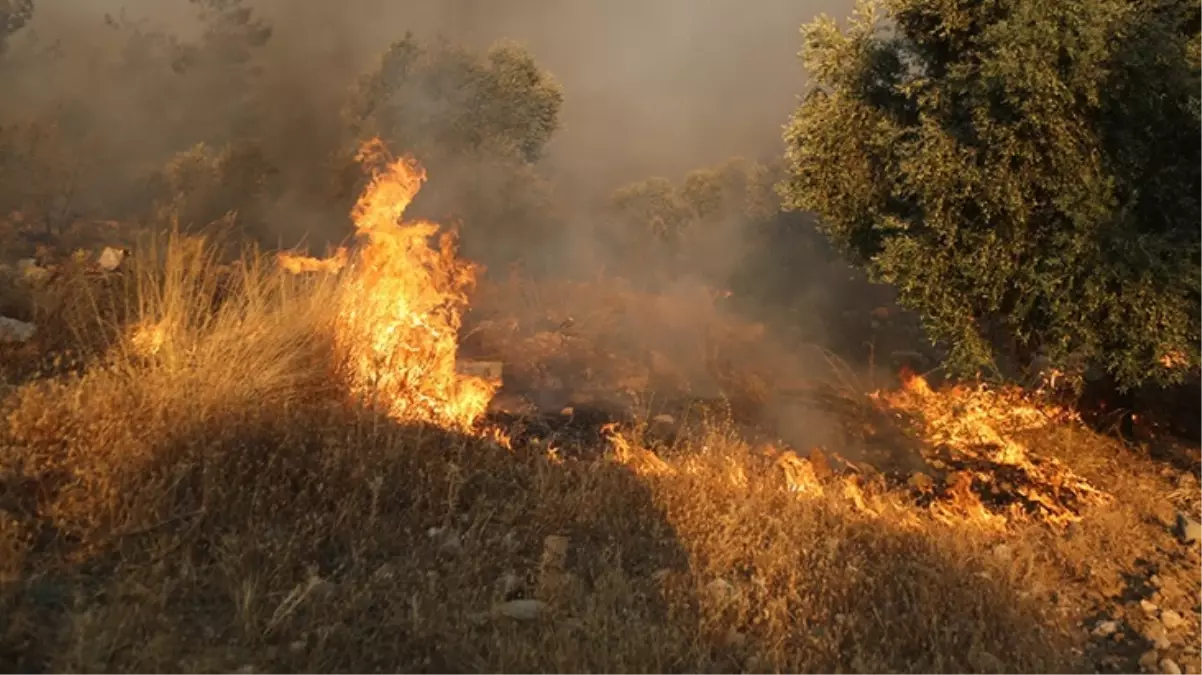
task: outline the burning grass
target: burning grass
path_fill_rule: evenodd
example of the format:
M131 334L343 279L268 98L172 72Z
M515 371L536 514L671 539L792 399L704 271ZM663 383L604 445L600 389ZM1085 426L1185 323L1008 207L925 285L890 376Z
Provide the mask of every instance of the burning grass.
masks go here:
M1027 440L1033 433L1057 425L1079 424L1077 417L1067 409L1034 401L1031 396L1017 389L955 386L934 392L924 378L906 371L902 376L903 385L898 391L874 394L874 398L888 408L912 415L925 460L942 479L942 485L911 481L920 492L928 493L932 507L942 518L969 518L984 524L999 525L1028 518L1061 527L1080 520L1085 507L1106 505L1113 497L1084 479L1055 458L1034 451Z
M384 407L396 420L425 421L467 429L482 415L496 387L490 381L457 372L455 365L462 314L467 305L467 291L475 282L476 266L456 257L455 238L443 232L433 248L428 241L439 232L438 224L402 221L403 214L427 177L413 159L392 157L377 139L364 145L357 158L371 173L371 181L351 213L362 245L350 261L344 250L327 261L284 256L280 260L286 270L340 271L334 341L347 368L352 392Z
M931 390L915 379L899 392L828 398L829 411L855 425L906 415L913 439L950 467L923 489L840 459L839 452L754 444L728 416L711 414L664 441L651 434L652 419L597 426L598 452L578 458L558 451L558 440L480 421L492 387L453 370L472 267L455 259L451 238L431 245L434 225L399 221L423 177L414 164L382 156L377 146L368 156L375 178L355 212L363 246L325 261L291 263L250 255L237 267L218 265L205 242L177 238L131 267L121 328L105 332L107 349L78 373L23 384L6 400L0 473L0 662L6 670L91 671L767 671L1044 672L1134 668L1144 648L1142 598L1185 616L1159 655L1196 669L1199 626L1198 550L1181 548L1163 525L1162 495L1198 489L1136 455L1005 391ZM984 477L1006 476L1026 502L1017 510L990 502L979 488ZM1092 632L1098 617L1116 617L1130 625L1123 643ZM640 353L637 345L577 341L572 349ZM664 317L677 304L665 303L626 312ZM602 383L615 382L602 361L584 361ZM781 381L765 378L761 391L771 398ZM576 317L576 326L613 321Z

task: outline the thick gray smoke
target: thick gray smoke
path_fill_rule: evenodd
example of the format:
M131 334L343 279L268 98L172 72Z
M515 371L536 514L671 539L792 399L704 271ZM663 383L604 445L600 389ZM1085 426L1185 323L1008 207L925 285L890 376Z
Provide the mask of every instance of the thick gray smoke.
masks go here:
M274 28L264 70L299 118L335 107L357 74L369 68L380 52L411 29L421 39L442 34L458 44L482 49L502 38L524 43L564 86L566 97L561 126L547 158L550 177L587 195L602 194L622 183L654 175L672 176L737 155L754 156L776 152L780 129L802 86L802 72L795 56L799 46L798 26L819 13L845 14L851 0L798 1L794 0L713 0L701 3L690 0L616 0L607 2L527 0L346 0L334 3L318 0L257 0L251 3ZM58 49L79 59L74 70L36 84L46 101L61 87L87 88L87 55L104 44L103 16L121 13L185 38L196 33L195 8L185 0L39 0L30 30L46 43L60 41ZM156 114L149 109L124 113L131 116Z

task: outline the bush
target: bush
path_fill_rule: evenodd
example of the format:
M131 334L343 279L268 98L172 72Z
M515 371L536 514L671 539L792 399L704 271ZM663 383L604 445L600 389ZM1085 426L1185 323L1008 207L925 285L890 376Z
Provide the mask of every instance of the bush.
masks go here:
M1124 387L1179 382L1198 370L1199 360L1199 221L1200 147L1198 6L1184 1L1055 3L1020 0L1002 3L958 3L941 0L862 2L846 32L825 16L805 27L802 57L813 81L785 133L791 175L780 187L789 207L816 212L834 245L877 278L896 284L903 305L921 312L931 336L948 344L955 371L1007 373L1007 364L1027 366L1039 360L1061 370L1094 371Z

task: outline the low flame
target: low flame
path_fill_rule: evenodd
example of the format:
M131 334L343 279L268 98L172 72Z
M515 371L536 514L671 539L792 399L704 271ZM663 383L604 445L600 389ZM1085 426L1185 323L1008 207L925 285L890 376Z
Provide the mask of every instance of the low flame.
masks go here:
M925 459L950 471L941 496L930 505L937 518L972 522L983 525L1004 527L1008 519L1035 518L1054 525L1064 525L1079 520L1082 506L1107 502L1111 497L1053 458L1042 456L1024 440L1028 433L1059 421L1077 421L1073 411L1036 399L1018 388L991 388L983 385L934 388L922 377L904 368L900 374L901 390L875 394L873 398L893 410L910 413L918 422L917 430L930 454ZM1011 504L999 514L982 501L981 495L1004 492Z
M346 266L349 260L349 254L346 248L338 248L330 258L322 259L287 253L278 253L278 261L282 269L294 274L299 274L311 272L317 272L338 273Z
M456 257L456 239L452 233L441 233L436 247L429 240L441 230L437 224L424 221L402 221L402 216L426 179L425 171L411 158L393 158L380 140L365 142L356 159L371 172L371 181L351 212L362 245L353 257L344 251L324 260L282 254L278 262L287 270L342 272L335 343L348 369L347 376L354 393L380 404L394 419L431 422L449 427L468 428L483 414L496 389L496 383L455 370L461 316L467 305L467 292L475 282L477 266Z

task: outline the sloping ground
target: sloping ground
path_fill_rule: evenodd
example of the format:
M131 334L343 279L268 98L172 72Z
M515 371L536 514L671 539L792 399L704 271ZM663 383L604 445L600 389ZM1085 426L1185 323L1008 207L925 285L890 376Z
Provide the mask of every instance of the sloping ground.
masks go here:
M1023 671L1129 671L1170 658L1187 673L1199 670L1199 554L1169 532L1178 508L1198 508L1194 477L1173 474L1068 422L1030 432L1025 440L1075 485L1094 485L1109 498L1072 501L1072 518L1023 510L920 484L901 484L829 461L808 462L780 449L747 446L722 425L709 424L653 454L640 445L638 429L608 429L608 453L588 460L561 459L546 443L501 445L479 437L387 423L369 413L328 406L286 406L224 391L236 405L222 406L204 377L174 397L151 397L185 384L178 374L144 373L136 380L98 376L53 388L24 388L10 402L1 484L4 629L0 652L6 670L402 671Z
M185 311L167 348L148 356L120 348L89 357L79 373L12 383L0 440L0 668L25 671L712 671L1108 672L1198 670L1202 619L1199 544L1184 545L1174 531L1179 515L1199 518L1198 479L1089 431L1069 414L1015 392L971 388L931 390L921 378L871 396L826 385L776 381L718 351L709 363L720 391L755 411L801 397L813 423L824 425L825 450L748 440L734 404L672 422L669 434L645 416L590 417L582 412L492 417L474 428L451 431L426 424L403 424L347 398L324 336L329 301L273 280L199 318ZM212 289L202 268L172 288L192 303ZM593 452L565 452L566 443L592 444ZM609 353L639 353L622 343Z

